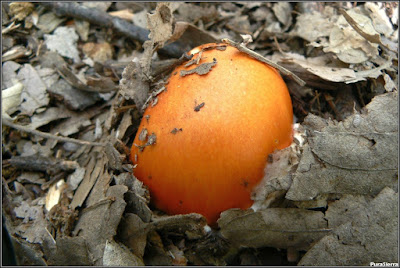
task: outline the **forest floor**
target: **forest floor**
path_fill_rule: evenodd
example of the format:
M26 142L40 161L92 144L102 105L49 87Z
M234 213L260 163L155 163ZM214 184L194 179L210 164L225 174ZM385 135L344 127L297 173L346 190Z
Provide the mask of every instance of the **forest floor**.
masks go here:
M392 2L313 2L163 3L116 2L52 3L2 2L2 192L3 248L15 251L15 255L3 251L3 264L36 265L309 265L368 265L372 262L398 263L398 2ZM278 66L290 92L296 124L295 143L281 152L273 155L264 179L255 196L255 206L247 210L232 209L223 212L216 227L209 229L203 216L195 213L169 216L153 207L149 191L132 173L134 166L130 160L130 149L142 118L144 103L149 99L155 106L157 93L175 66L188 60L182 55L198 45L219 42L225 38L232 40Z

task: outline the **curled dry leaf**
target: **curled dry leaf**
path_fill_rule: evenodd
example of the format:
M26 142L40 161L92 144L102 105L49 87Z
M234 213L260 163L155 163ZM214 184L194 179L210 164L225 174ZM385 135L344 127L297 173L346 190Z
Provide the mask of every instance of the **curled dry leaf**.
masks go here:
M338 19L331 31L329 38L329 44L324 48L324 52L332 52L336 54L341 61L348 63L360 63L365 61L378 55L378 45L370 42L363 37L348 23L342 14ZM359 26L364 33L374 36L377 34L379 35L373 27L371 19L353 9L346 12Z
M397 181L398 158L397 153L398 148L397 137L398 133L397 126L398 111L397 92L376 96L365 108L365 112L352 114L342 122L328 121L311 114L306 117L304 124L307 128L308 144L304 145L302 158L293 178L293 182L286 196L286 199L302 201L311 200L321 194L328 193L354 194L355 193L369 195L379 193L384 187L394 185Z
M374 68L356 71L352 68L338 67L334 65L330 66L331 57L329 55L325 55L317 57L311 57L305 58L304 56L294 53L285 53L284 55L275 53L272 59L277 62L288 63L292 64L299 65L307 71L327 81L336 82L343 82L347 84L354 83L365 80L368 78L377 78L381 75L383 70L392 70L392 59L383 62L380 66Z

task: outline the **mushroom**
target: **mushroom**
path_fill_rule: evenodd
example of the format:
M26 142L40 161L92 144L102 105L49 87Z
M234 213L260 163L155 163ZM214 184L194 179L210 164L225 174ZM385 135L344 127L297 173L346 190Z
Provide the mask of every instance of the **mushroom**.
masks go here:
M291 144L293 116L291 99L286 85L278 72L270 66L255 59L227 44L207 44L196 48L189 52L195 60L177 67L172 73L165 90L158 95L158 105L147 107L137 132L131 151L131 160L135 164L134 175L149 188L152 202L157 208L170 214L200 213L205 216L210 225L214 225L222 211L232 208L248 209L252 204L251 195L252 190L262 179L268 155ZM153 135L153 142L139 135L145 129ZM179 132L171 133L172 129L179 129Z

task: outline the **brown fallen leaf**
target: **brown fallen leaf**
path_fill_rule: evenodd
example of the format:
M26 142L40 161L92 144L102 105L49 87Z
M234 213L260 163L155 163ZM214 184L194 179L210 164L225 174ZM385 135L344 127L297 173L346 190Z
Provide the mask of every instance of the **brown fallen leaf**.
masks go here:
M349 265L370 265L371 262L375 262L382 260L389 263L396 263L398 259L398 193L389 188L384 188L371 202L362 196L346 196L330 205L326 213L326 218L329 224L333 229L332 234L326 236L316 243L305 255L300 261L298 265L328 265L332 266Z
M366 106L364 111L360 114L356 112L341 122L335 122L331 120L326 120L311 114L305 120L304 125L307 129L308 142L303 149L303 155L293 178L293 182L286 195L287 199L299 201L311 200L322 194L334 193L345 194L360 194L371 195L379 193L385 186L389 187L397 183L398 166L397 120L398 116L397 91L377 96Z
M300 250L306 250L310 248L312 244L331 232L329 228L322 212L302 209L290 208L270 208L254 212L251 210L244 211L237 209L231 209L223 212L218 222L221 235L237 247L249 247L258 248L263 247L286 248L291 247Z

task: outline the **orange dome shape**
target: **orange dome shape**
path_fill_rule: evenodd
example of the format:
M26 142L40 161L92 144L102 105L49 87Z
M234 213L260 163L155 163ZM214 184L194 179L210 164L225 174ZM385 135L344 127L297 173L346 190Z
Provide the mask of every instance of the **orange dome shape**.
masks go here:
M209 224L215 224L221 212L230 208L248 209L252 204L251 195L253 187L257 185L263 177L268 155L277 149L283 149L292 143L292 124L293 116L291 100L285 83L277 71L271 67L226 44L206 44L192 50L193 58L201 57L199 62L179 66L173 71L165 90L157 96L158 100L156 105L147 107L135 138L131 151L131 161L137 165L134 171L135 176L149 187L152 202L157 208L170 214L200 213L206 217Z

